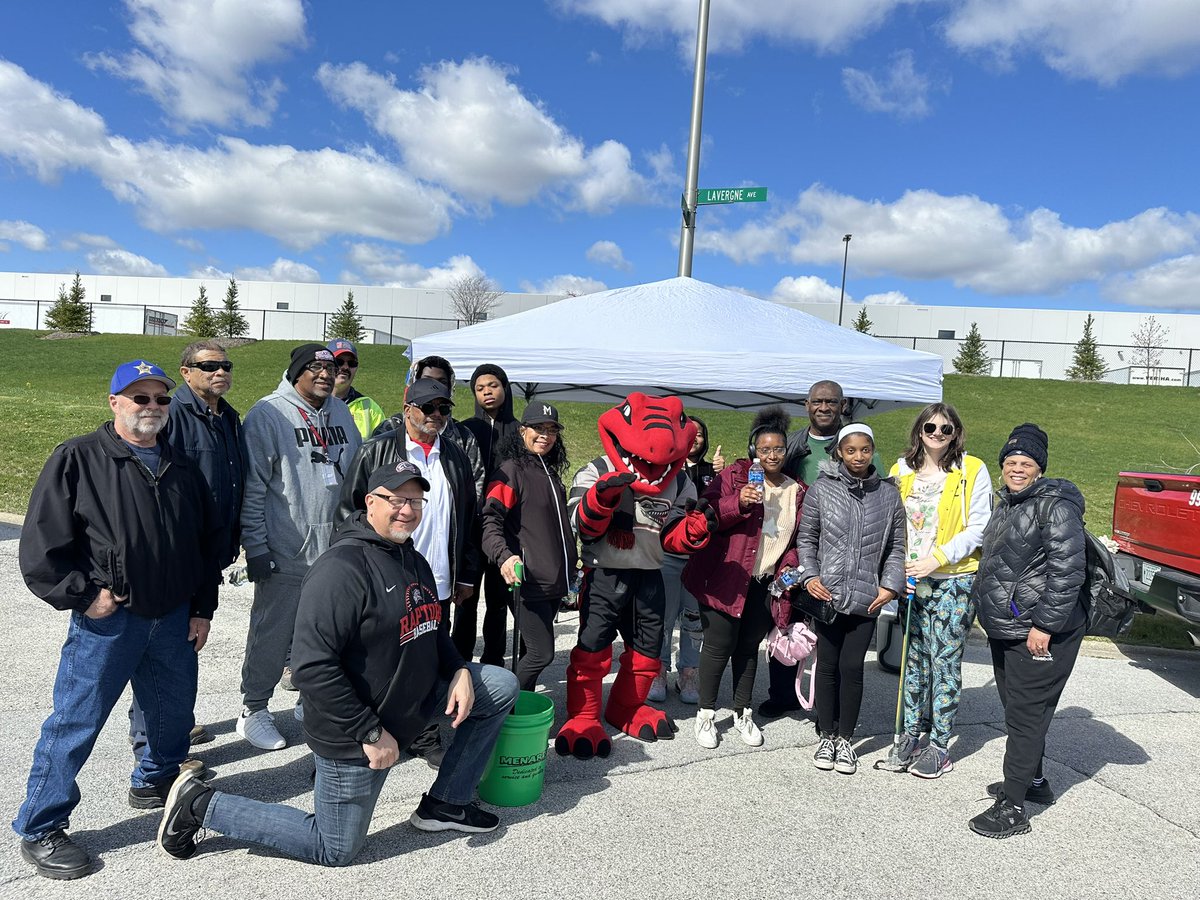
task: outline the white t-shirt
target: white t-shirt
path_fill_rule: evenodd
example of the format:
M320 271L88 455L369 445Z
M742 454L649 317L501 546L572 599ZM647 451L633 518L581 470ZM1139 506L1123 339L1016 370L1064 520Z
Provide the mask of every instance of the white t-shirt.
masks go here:
M440 437L435 440L427 457L424 448L405 434L407 459L418 467L430 485L421 521L413 534L414 546L430 565L435 579L439 600L446 600L450 598L453 588L451 581L449 552L451 520L451 492L440 459Z

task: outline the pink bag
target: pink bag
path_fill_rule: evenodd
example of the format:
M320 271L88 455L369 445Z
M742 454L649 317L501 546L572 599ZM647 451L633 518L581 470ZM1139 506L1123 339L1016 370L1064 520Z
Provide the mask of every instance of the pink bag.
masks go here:
M817 641L817 635L803 622L795 622L782 627L774 626L766 638L766 656L786 666L795 666L797 670L795 689L798 701L805 710L812 710L815 693L815 672ZM803 678L806 667L808 672L809 680L807 694L803 688Z

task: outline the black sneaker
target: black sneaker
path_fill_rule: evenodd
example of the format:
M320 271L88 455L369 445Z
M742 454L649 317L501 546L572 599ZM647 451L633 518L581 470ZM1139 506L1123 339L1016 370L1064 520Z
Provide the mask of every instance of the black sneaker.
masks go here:
M494 831L499 825L499 817L480 808L476 803L460 806L436 800L427 794L423 794L419 805L410 818L410 823L419 830L433 832L452 830L471 833L484 833Z
M92 861L88 854L71 840L62 829L50 832L38 840L21 840L20 855L28 862L34 866L38 874L44 877L57 880L67 880L79 878L89 874L92 868Z
M985 837L1000 839L1030 832L1031 826L1024 809L1011 803L1001 792L990 809L970 820L969 825L970 830Z
M1039 805L1048 806L1054 805L1056 801L1055 795L1049 784L1048 779L1043 779L1041 785L1031 784L1027 790L1025 800ZM991 797L996 798L1001 794L1004 782L995 782L987 786L987 792Z
M778 718L790 712L798 710L802 708L798 700L785 701L781 702L769 697L762 702L758 708L758 712L761 717L771 719Z
M214 791L191 772L183 772L175 779L166 798L164 813L158 831L158 844L169 855L178 859L189 859L196 851L195 836L203 825L203 814Z
M158 809L164 807L166 799L171 787L171 781L166 781L144 787L130 787L128 794L128 803L130 807L136 810Z

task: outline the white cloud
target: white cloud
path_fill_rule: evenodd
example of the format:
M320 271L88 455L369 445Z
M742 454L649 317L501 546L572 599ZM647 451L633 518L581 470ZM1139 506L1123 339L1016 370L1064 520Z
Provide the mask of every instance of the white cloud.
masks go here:
M153 98L173 119L184 125L210 124L223 127L241 124L256 126L269 124L284 86L279 78L260 79L252 75L263 63L283 58L289 50L306 45L305 18L302 0L258 0L248 3L235 0L125 0L131 37L140 47L124 55L97 54L88 58L89 64L137 84L141 90Z
M843 260L843 233L854 233L849 248L849 269L871 275L889 275L918 280L950 279L954 284L993 294L1035 295L1058 291L1078 282L1093 282L1194 249L1200 242L1200 215L1152 208L1128 219L1093 228L1066 226L1057 213L1044 208L1010 216L998 205L971 195L944 196L928 190L909 191L893 202L859 199L815 185L802 193L796 202L773 219L730 231L710 230L697 240L697 249L722 253L737 262L752 262L770 255L800 265L840 265Z
M610 266L621 271L630 271L633 267L624 256L621 246L612 241L603 240L595 242L585 253L588 260L597 264Z
M205 265L205 266L194 268L190 271L188 277L194 279L228 281L232 277L232 273L223 270L218 267L211 265Z
M451 211L459 207L445 191L426 185L367 148L351 153L328 149L302 150L286 145L254 145L238 138L220 137L209 149L158 141L134 142L109 133L102 118L34 79L19 67L0 59L0 154L33 171L41 181L49 182L70 170L90 170L116 198L134 207L143 225L162 232L187 229L247 229L271 235L296 248L306 248L338 233L415 243L427 241L449 228Z
M872 74L855 68L842 68L843 86L852 101L867 111L891 114L903 119L915 119L927 117L931 111L928 96L932 86L929 77L916 71L912 50L903 50L893 54L887 74L879 78Z
M739 51L752 40L764 39L779 43L790 42L808 44L822 51L836 50L879 27L893 10L929 0L841 0L833 4L820 0L740 0L735 3L717 5L710 17L709 49L716 52ZM657 34L665 33L677 38L682 54L694 52L698 5L690 0L558 0L558 5L567 11L596 18L613 27L622 29L630 43L639 43Z
M89 266L96 274L158 277L165 277L169 274L166 268L142 256L120 248L114 249L101 249L88 253L86 257Z
M310 266L293 260L282 258L277 258L270 267L247 267L239 268L235 271L235 275L239 280L282 282L318 283L321 279L318 271Z
M521 289L526 292L554 295L569 295L580 296L607 290L607 286L601 281L587 277L570 274L561 274L537 283L526 281L521 281Z
M951 15L945 29L948 41L962 51L989 51L1005 63L1021 52L1039 55L1047 65L1065 75L1111 84L1126 76L1142 72L1175 76L1193 70L1200 59L1200 11L1193 0L1035 0L965 0Z
M1125 304L1162 308L1191 309L1200 308L1200 255L1188 254L1176 258L1163 261L1123 276L1119 276L1102 287L1103 295Z
M444 289L464 276L484 276L484 272L469 255L455 255L438 267L426 267L408 260L401 250L370 243L355 243L348 246L347 259L348 268L342 273L341 280L347 283L360 283L394 287L408 287L428 289Z
M818 276L804 275L784 277L778 281L771 293L769 299L791 305L810 303L838 303L840 296L840 286L830 284Z
M479 57L458 63L447 61L420 70L418 90L399 90L392 78L372 71L360 62L342 66L323 64L316 77L333 100L362 113L374 130L396 142L409 169L420 178L445 186L474 204L496 201L512 205L528 203L546 191L564 194L567 205L581 207L590 212L606 212L620 203L644 199L646 180L631 168L629 150L617 141L606 141L591 150L557 123L543 105L526 97L509 78L516 72Z
M914 302L906 295L902 292L894 290L885 292L866 295L861 302L864 305L910 305Z
M7 241L12 241L32 251L41 251L46 249L48 245L48 239L46 233L39 227L23 220L0 220L0 250L8 250Z

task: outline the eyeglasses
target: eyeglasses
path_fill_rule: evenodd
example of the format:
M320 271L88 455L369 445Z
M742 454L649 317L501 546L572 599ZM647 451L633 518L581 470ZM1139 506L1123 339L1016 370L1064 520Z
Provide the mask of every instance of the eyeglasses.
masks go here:
M343 355L336 359L336 364L338 368L345 368L356 369L359 365L358 358L347 355Z
M398 512L402 510L407 506L417 512L421 511L426 502L424 498L416 498L398 497L382 495L373 492L370 496L388 503L394 511Z
M530 428L540 435L545 435L556 436L560 434L563 428L560 425L549 423L540 423L536 424L529 424L522 426Z
M233 362L228 360L221 361L203 361L190 363L186 368L196 368L207 373L213 373L219 370L227 372L231 372L233 367Z
M781 458L785 456L786 452L786 447L755 448L755 453L756 457L763 458Z
M954 425L947 423L939 426L932 422L927 422L922 425L923 431L926 435L933 435L940 429L942 436L950 436L954 434L956 430Z
M807 404L815 407L838 407L843 401L840 399L808 398L806 401Z
M153 403L159 406L166 406L170 404L171 400L170 396L165 394L157 395L153 396L141 394L138 394L127 397L138 406L147 406Z
M418 405L416 404L409 404L417 407L426 416L431 415L436 412L444 416L449 416L453 408L451 404L445 403L436 403L431 401L427 403Z
M303 368L310 373L318 374L325 372L333 374L337 372L338 366L335 362L312 362Z

